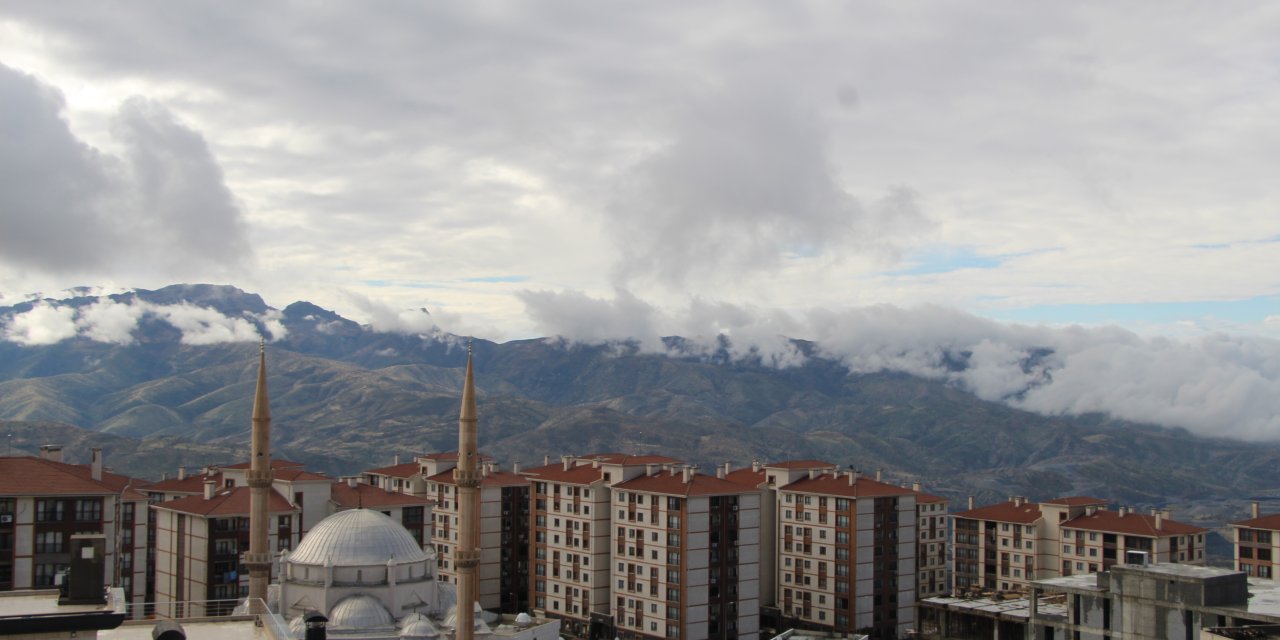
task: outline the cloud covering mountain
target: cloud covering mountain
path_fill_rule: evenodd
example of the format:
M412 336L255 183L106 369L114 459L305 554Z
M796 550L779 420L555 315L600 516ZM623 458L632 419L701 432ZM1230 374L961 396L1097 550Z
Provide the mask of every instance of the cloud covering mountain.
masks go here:
M798 367L815 357L837 360L852 374L895 372L946 382L986 400L1046 415L1103 414L1126 421L1182 427L1202 435L1255 440L1280 440L1280 341L1220 334L1179 339L1143 337L1120 328L1032 327L999 323L940 306L905 308L882 306L840 311L812 310L804 314L699 301L680 315L668 314L624 292L612 299L597 299L578 293L535 292L522 295L532 317L550 335L589 345L637 346L641 352L733 362L755 362L778 368ZM133 343L145 320L160 320L178 330L181 344L198 345L284 339L288 334L281 312L266 306L250 309L181 300L158 301L151 292L62 300L41 300L0 311L0 333L6 341L25 346L48 345L76 337L123 345ZM378 309L379 324L368 329L426 336L433 340L454 339L423 310L397 311ZM341 325L340 319L313 319L321 334ZM384 355L398 354L389 345Z

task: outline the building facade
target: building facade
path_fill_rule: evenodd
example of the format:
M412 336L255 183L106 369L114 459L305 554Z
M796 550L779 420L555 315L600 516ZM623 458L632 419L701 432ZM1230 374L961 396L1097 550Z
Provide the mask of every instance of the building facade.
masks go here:
M1235 568L1249 576L1266 579L1277 580L1276 563L1280 555L1280 514L1262 515L1258 503L1254 502L1251 506L1251 519L1232 523L1234 543L1234 558Z

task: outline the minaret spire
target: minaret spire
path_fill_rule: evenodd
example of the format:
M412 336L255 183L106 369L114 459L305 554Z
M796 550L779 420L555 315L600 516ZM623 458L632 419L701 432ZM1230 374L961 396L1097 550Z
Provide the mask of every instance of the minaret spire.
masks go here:
M469 340L467 366L465 374L459 424L458 464L453 471L458 491L459 525L459 544L455 547L454 562L458 575L455 640L473 640L474 630L474 608L478 597L479 531L478 505L480 477L478 470L477 435L477 416L471 344Z
M247 483L250 488L250 539L249 550L244 556L244 563L249 571L249 611L255 613L263 612L272 561L268 548L267 531L269 524L268 497L273 477L271 466L270 441L271 419L269 407L265 355L265 339L260 344L258 373L251 420L251 453L250 468L247 475Z

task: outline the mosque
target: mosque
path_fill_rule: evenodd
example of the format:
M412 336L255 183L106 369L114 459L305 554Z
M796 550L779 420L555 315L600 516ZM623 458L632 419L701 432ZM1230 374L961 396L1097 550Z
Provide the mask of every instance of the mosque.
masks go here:
M270 456L270 414L267 395L265 347L260 358L252 421L252 447L248 483L250 487L250 547L243 560L250 573L249 595L240 608L246 613L256 613L288 631L289 638L331 637L354 640L397 639L472 640L477 636L523 640L553 640L559 637L560 622L528 615L502 616L481 610L477 601L478 494L477 415L473 368L470 353L465 374L459 433L459 461L454 473L459 489L459 541L451 561L460 574L457 585L437 580L435 549L424 549L401 524L380 512L364 508L341 511L327 517L305 535L295 550L274 555L267 548L268 498L273 473ZM277 563L278 583L268 584L272 564Z

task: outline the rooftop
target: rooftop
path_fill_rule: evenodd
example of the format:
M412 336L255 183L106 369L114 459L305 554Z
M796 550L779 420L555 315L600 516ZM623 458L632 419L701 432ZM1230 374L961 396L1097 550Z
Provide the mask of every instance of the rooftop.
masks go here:
M249 515L251 489L247 487L235 487L228 489L219 489L211 499L206 499L203 494L183 497L153 504L153 508L206 516L224 516ZM270 513L292 512L296 509L288 500L273 489L269 494L268 509Z
M1108 500L1086 496L1072 496L1070 497L1062 497L1044 501L1044 504L1063 506L1105 506L1109 504Z
M84 465L75 465L29 456L16 457L0 457L0 495L16 496L63 495L118 495L129 485L140 487L147 482L104 471L101 480L93 480L90 469ZM145 495L130 490L129 499L144 500Z
M756 492L753 487L708 475L695 473L691 474L688 483L684 479L684 473L680 470L663 471L650 475L641 476L616 485L614 489L683 496L728 495Z
M421 465L415 461L367 470L363 473L374 475L381 475L400 478L409 478L422 472Z
M1233 526L1257 529L1280 530L1280 514L1273 514L1231 523Z
M1040 519L1041 515L1039 505L1035 503L1025 501L1020 503L1012 501L1007 501L999 503L956 513L953 517L980 520L988 520L1021 524L1031 524Z
M912 490L865 477L859 477L851 482L848 473L835 474L825 473L813 478L804 477L783 487L782 491L832 495L854 498L867 498L914 495Z
M354 488L350 486L345 482L336 482L332 484L331 499L342 508L375 507L404 506L420 506L434 504L433 500L426 498L398 492L390 492L374 486L358 482Z
M1156 518L1153 516L1130 512L1123 515L1119 511L1099 510L1091 514L1083 514L1061 523L1061 527L1091 531L1158 537L1204 533L1206 529L1163 518L1159 528L1156 527Z

